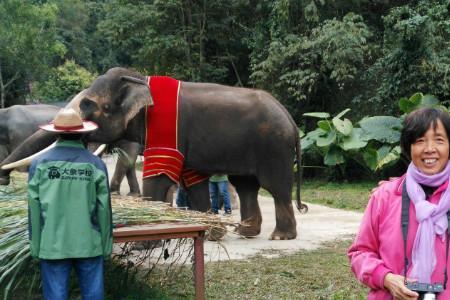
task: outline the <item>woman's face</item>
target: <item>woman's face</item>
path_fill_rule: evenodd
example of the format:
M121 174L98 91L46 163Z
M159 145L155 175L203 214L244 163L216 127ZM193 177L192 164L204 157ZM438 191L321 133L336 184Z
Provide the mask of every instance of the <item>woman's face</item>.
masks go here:
M441 121L437 119L437 125L435 130L432 125L431 125L424 135L416 140L411 146L411 158L414 165L424 173L428 175L436 174L442 171L445 167L449 158L449 141L444 127Z

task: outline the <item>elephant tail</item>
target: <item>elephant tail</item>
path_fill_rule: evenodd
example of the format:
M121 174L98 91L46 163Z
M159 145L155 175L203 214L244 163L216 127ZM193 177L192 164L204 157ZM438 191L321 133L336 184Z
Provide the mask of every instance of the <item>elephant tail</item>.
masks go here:
M308 211L308 207L307 205L302 203L301 200L300 192L301 186L301 146L300 139L297 128L296 129L296 160L297 172L295 173L296 189L296 206L300 213L307 213Z

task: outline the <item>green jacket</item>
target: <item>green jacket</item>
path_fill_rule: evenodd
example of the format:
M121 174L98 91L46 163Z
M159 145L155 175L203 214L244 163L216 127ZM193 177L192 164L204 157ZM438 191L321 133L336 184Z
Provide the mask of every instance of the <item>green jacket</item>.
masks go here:
M33 161L29 171L28 191L29 201L29 234L31 250L31 255L36 258L47 259L82 258L91 257L103 255L107 260L112 252L112 215L107 170L103 161L86 150L80 141L60 140L54 148L39 156Z
M228 181L228 176L223 174L214 174L216 175L212 175L209 179L210 182L221 182Z

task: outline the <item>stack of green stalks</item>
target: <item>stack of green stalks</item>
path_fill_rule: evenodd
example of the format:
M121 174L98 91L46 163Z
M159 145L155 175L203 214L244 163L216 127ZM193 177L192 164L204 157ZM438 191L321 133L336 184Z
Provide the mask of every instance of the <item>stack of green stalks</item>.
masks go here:
M15 180L14 187L0 188L0 295L3 294L3 298L7 299L9 294L25 280L27 281L26 286L32 289L39 285L38 261L32 259L29 250L27 201L25 179ZM139 198L114 196L112 200L113 224L129 225L146 224L158 222L181 222L207 225L211 230L219 228L223 230L227 225L235 226L231 219L221 218L211 214L176 209L165 203L160 202L144 201ZM130 255L136 255L136 251L131 251L130 244L120 247L119 253L115 253L116 258L123 261L124 257L128 260ZM192 253L192 248L187 250Z

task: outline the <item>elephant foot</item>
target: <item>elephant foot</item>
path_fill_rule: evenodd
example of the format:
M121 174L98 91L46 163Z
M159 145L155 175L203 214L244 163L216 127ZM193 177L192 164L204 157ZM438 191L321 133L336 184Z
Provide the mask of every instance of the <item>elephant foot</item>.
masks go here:
M0 177L0 185L9 185L10 183L10 178L9 176L7 177Z
M110 190L110 194L112 195L116 195L120 196L120 192L117 190Z
M282 231L276 228L275 229L272 233L269 238L269 240L286 240L295 239L297 235L296 229L294 228L293 230L287 231Z
M261 231L261 225L262 221L261 217L259 217L253 216L241 222L236 229L237 233L245 237L253 237L259 235Z

